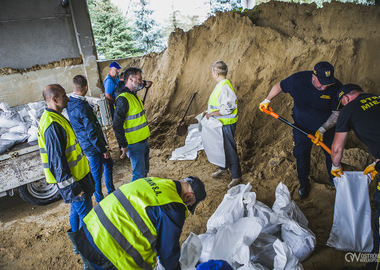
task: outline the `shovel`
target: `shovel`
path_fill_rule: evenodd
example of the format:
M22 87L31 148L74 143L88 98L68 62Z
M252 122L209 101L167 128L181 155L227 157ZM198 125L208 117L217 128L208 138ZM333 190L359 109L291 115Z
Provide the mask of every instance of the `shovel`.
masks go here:
M198 92L194 92L191 97L187 108L184 115L181 120L178 124L177 129L177 135L182 136L184 136L187 132L187 126L184 120L185 117L195 96L197 93Z
M295 129L299 131L305 135L312 140L316 139L315 138L313 135L309 134L303 130L299 128L285 119L279 116L278 114L274 113L271 107L268 107L268 109L263 108L263 111L267 114L281 121ZM319 142L318 145L322 147L325 151L331 155L331 151L328 146L323 143L324 142Z

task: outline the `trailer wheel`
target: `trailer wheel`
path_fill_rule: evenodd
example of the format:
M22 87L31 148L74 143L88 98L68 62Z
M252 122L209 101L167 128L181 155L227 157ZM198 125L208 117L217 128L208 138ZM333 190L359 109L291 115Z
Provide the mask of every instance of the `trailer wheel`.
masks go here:
M58 188L55 184L48 184L45 179L41 179L41 180L30 183L19 187L18 189L20 197L27 203L34 205L46 205L56 201L61 198Z

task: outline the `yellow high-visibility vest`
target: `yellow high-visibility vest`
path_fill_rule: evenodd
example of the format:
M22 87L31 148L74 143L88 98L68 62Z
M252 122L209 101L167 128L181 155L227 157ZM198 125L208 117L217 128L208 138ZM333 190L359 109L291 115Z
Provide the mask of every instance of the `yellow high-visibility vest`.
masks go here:
M231 88L234 93L236 93L235 92L229 80L227 79L226 79L217 84L217 85L210 96L208 103L208 106L210 109L209 113L219 110L221 106L220 105L218 99L220 95L222 87L226 84ZM237 106L236 108L231 114L222 116L214 116L221 121L223 125L226 125L236 123L238 119L238 111ZM237 101L236 99L236 103L237 105Z
M49 168L49 162L48 158L46 145L45 140L45 132L50 125L55 122L62 126L66 132L67 140L66 145L65 154L70 171L75 180L78 181L80 180L90 172L88 161L85 156L78 142L75 134L72 128L67 119L58 113L45 110L41 118L38 129L38 142L40 149L40 153L47 182L52 184L57 182L55 178ZM58 183L59 187L62 188L72 184L73 180L72 178L68 179L68 180Z
M177 191L176 186L173 180L151 177L139 179L124 185L104 199L89 212L84 219L87 229L90 233L96 246L114 265L117 269L154 269L156 262L156 242L157 232L146 211L147 206L156 206L165 205L171 203L182 203L186 208L186 218L188 214L188 210Z
M129 110L123 125L124 130L126 139L128 144L132 144L137 143L146 139L150 136L150 132L145 112L142 102L138 95L134 96L133 94L126 92L120 94L117 98L121 96L127 99L129 106Z

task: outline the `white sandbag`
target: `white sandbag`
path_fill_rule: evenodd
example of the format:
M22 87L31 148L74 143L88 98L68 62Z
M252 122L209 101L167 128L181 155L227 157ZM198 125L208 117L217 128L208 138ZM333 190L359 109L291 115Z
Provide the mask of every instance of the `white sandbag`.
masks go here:
M32 142L37 140L38 138L38 128L34 126L31 126L28 131L29 139L28 137L28 142Z
M179 261L181 265L181 269L186 270L191 270L195 269L196 264L198 263L202 252L202 243L199 237L193 233L191 232L190 234L181 247L181 253Z
M296 203L292 200L291 199L289 191L286 185L284 185L281 181L276 188L275 195L276 200L275 201L272 207L272 210L280 217L288 218L296 221L306 228L308 227L308 220L299 208Z
M208 120L205 116L201 121L202 128L201 135L203 146L208 159L210 163L214 164L221 167L225 167L225 162L224 143L222 127L223 125L221 121L211 116Z
M3 139L0 138L0 154L4 152L8 149L12 147L15 143L13 140L9 140Z
M0 137L3 140L9 140L14 141L15 144L21 143L26 141L27 140L29 136L28 134L20 133L15 133L7 132L9 133L2 134Z
M328 246L333 247L339 250L359 252L371 252L373 245L373 239L371 227L371 212L368 188L371 181L369 177L361 172L344 172L344 175L340 178L335 177L334 181L336 192L333 223L329 238L327 242Z
M262 222L260 219L253 217L246 217L238 219L235 224L230 224L219 227L215 237L214 245L213 249L211 253L211 259L218 260L225 260L232 265L235 261L241 264L247 264L250 260L249 247L257 237L259 235L262 228Z
M1 110L5 112L9 112L13 111L6 102L1 102L0 105L0 110Z
M263 226L262 233L272 234L277 235L280 233L280 223L278 219L276 214L273 210L263 203L259 201L256 201L256 194L253 192L251 192L255 194L254 199L248 200L248 194L250 193L245 193L244 196L244 203L246 204L246 208L247 212L246 216L251 217L256 217L260 218L263 222Z
M27 133L28 129L26 125L24 124L20 125L18 125L13 127L9 129L9 133Z
M251 186L248 182L247 186L242 184L235 186L228 190L219 206L213 214L209 219L207 223L207 232L216 232L220 226L227 224L232 224L244 216L244 208L243 199L244 193L251 191Z
M24 125L24 123L20 116L17 112L13 111L11 112L0 112L0 127L5 128L11 128L15 126Z
M203 146L202 142L201 133L198 129L198 125L197 124L193 124L188 127L188 134L185 141L185 146L178 148L176 148L172 153L172 157L168 160L196 160L198 151L203 150Z
M279 240L277 240L273 243L273 247L276 253L276 255L274 259L274 270L303 270L302 266L292 252L292 251L289 246L285 243Z
M213 233L207 233L206 231L206 233L199 235L198 236L201 241L202 245L202 250L201 255L199 260L201 263L206 262L211 259L211 253L214 246L215 234Z
M270 269L260 264L256 263L249 263L249 264L241 266L242 267L237 268L237 270L268 270Z
M251 253L250 261L254 263L258 263L270 269L273 269L274 265L274 258L276 255L276 253L274 249L273 244L278 238L272 235L264 233L260 233L256 240L254 241L250 247L250 255Z
M297 257L300 262L304 261L311 254L315 247L316 243L316 238L313 232L309 229L303 227L294 220L289 219L285 222L281 224L281 237L283 241L287 243L292 250L293 254Z

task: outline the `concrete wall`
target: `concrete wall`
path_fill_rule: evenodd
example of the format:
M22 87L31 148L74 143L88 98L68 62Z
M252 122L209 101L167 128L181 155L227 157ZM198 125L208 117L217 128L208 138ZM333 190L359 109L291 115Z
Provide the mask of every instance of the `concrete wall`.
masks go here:
M13 106L42 99L42 89L49 83L60 83L66 88L67 92L71 92L71 83L72 77L78 74L86 75L89 82L89 95L98 97L103 92L98 70L96 52L86 0L68 1L68 5L63 7L60 0L1 0L0 5L0 68L10 68L10 75L0 75L0 102L5 102ZM83 65L71 64L79 61L65 61L70 58L82 59ZM39 65L43 69L35 71L34 65ZM60 62L60 65L47 65L53 62ZM22 71L22 74L13 72L14 69Z
M72 93L72 78L77 75L85 73L83 65L72 65L67 67L59 67L51 69L45 69L29 72L22 74L13 74L4 76L0 76L0 102L6 102L10 106L14 106L28 103L43 100L42 93L45 86L49 84L58 83L62 85L66 89L66 93Z
M60 5L61 1L33 0L34 1L24 0L2 0L0 4L0 67L9 67L17 69L28 68L34 65L40 65L66 58L75 58L80 56L69 7L64 8Z

